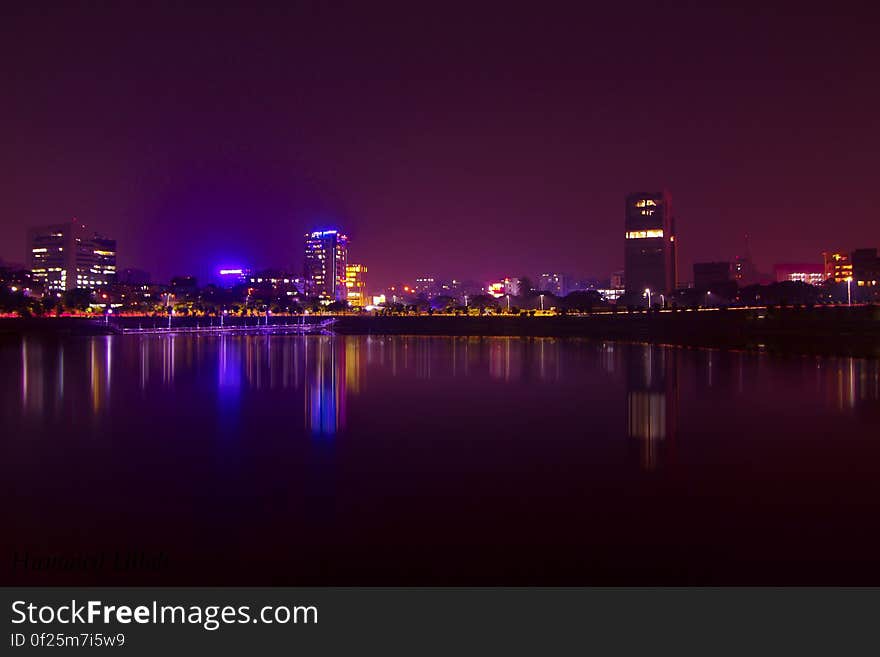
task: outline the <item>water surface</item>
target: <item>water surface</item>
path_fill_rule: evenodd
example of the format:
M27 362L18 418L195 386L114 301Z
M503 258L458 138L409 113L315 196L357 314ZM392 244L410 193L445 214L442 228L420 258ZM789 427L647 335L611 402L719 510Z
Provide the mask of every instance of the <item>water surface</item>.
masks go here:
M340 336L114 336L59 339L29 337L0 344L4 485L3 569L12 583L201 584L560 584L817 583L880 584L880 535L875 528L880 492L880 370L877 360L794 357L557 339ZM22 558L104 555L158 555L155 567L81 566L24 569Z

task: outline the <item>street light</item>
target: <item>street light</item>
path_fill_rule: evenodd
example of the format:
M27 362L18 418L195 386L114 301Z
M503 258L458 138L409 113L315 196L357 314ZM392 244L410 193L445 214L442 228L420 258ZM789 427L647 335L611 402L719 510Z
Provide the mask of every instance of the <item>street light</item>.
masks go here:
M544 309L544 295L542 294L539 295L540 299L541 310L543 313Z
M847 286L848 302L848 306L852 306L851 289L852 278L851 276L846 278Z
M648 309L652 308L651 307L651 291L648 287L645 290L645 296L647 297L648 303Z
M220 323L221 329L224 325L224 319L228 312L226 309L223 309L220 317L221 321Z
M510 296L508 293L507 298L507 312L510 313Z
M105 319L105 325L109 325L109 317L112 313L113 312L112 308L108 307L106 312Z

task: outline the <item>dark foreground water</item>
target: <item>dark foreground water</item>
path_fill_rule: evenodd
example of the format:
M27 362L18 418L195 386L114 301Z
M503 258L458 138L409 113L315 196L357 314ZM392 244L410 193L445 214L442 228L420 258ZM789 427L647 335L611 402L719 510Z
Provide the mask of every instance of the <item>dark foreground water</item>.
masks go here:
M3 493L2 569L6 583L309 584L489 584L880 583L880 368L875 360L791 357L554 339L294 336L208 337L117 336L58 340L28 337L0 344Z

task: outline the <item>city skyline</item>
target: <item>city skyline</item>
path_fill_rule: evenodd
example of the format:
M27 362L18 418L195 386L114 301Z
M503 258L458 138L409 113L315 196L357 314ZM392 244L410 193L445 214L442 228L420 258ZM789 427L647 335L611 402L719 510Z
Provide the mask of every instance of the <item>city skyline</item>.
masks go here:
M753 259L766 271L775 261L810 262L820 253L877 244L871 182L878 136L873 113L873 65L878 44L858 11L845 16L792 15L743 9L638 7L570 10L538 18L515 9L470 8L467 21L452 7L426 17L402 6L338 12L305 8L201 11L191 8L38 11L24 6L9 14L1 50L16 70L5 77L9 102L0 111L6 144L0 162L9 189L4 195L0 258L19 263L25 228L75 217L119 241L122 267L145 268L161 279L188 272L203 277L219 263L232 260L284 267L298 263L298 236L318 225L341 224L358 240L359 253L377 287L426 271L488 279L510 272L556 270L601 277L624 266L618 244L620 199L628 190L669 188L675 193L682 273L695 262L730 260L744 250L744 234L750 235Z
M5 9L0 35L0 356L5 468L12 497L5 535L10 647L128 647L133 654L310 648L323 652L412 647L437 635L455 652L499 652L499 634L512 630L512 647L553 653L582 644L588 616L618 652L708 645L717 637L790 646L793 626L825 624L818 641L854 644L851 620L804 617L798 586L844 592L880 582L880 535L865 519L880 497L880 238L874 191L880 143L877 8L867 5L556 2L180 2L144 3L17 3ZM746 585L754 601L744 619L712 612L709 599ZM655 595L690 588L689 604L667 604ZM793 604L781 620L767 612L781 593Z
M442 276L426 271L397 277L390 283L368 289L365 282L367 266L361 263L349 264L349 234L338 227L308 231L304 236L305 250L300 264L283 267L254 264L216 265L204 279L189 272L170 277L166 282L185 278L203 284L219 284L222 288L245 281L254 273L290 279L291 284L301 281L301 293L307 296L349 301L360 308L368 303L365 293L394 290L396 285L413 294L426 292L434 283L482 284L484 292L496 297L510 293L509 287L526 278L537 284L535 289L565 296L567 292L605 287L626 290L627 294L667 293L692 287L700 288L726 281L734 282L739 286L788 280L820 285L826 280L845 281L846 276L837 271L844 265L852 276L851 256L860 263L861 278L874 286L880 278L880 264L875 247L857 247L851 252L822 251L822 262L776 262L763 273L751 258L748 243L742 255L726 261L694 260L693 276L683 275L677 255L677 230L670 191L658 192L633 192L626 195L623 223L623 269L610 272L609 276L586 276L550 267L537 272L489 276L481 279L467 276ZM144 282L161 283L145 270L125 267L118 270L116 240L88 229L77 217L68 222L28 228L25 257L35 282L42 282L47 291L81 288L97 289L119 282L131 283L142 278ZM66 254L46 254L46 243L54 253L59 243L68 245ZM94 272L85 277L80 281L80 272ZM646 255L645 245L657 256ZM505 287L500 294L492 288ZM830 262L840 260L835 269ZM0 267L11 265L0 260ZM431 281L430 287L419 282ZM408 281L412 287L403 287Z

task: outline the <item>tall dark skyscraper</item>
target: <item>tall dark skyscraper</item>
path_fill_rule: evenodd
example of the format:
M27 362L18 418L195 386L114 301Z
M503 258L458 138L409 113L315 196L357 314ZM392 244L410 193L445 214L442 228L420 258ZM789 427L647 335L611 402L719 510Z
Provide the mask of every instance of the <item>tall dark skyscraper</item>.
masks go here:
M336 300L343 300L347 299L346 266L348 258L348 237L337 230L326 230L306 233L305 252L305 291L308 296L319 296Z
M671 213L671 198L667 191L652 193L634 193L626 196L625 221L625 285L628 294L642 294L647 288L653 293L668 293L677 287L676 249L674 220Z

